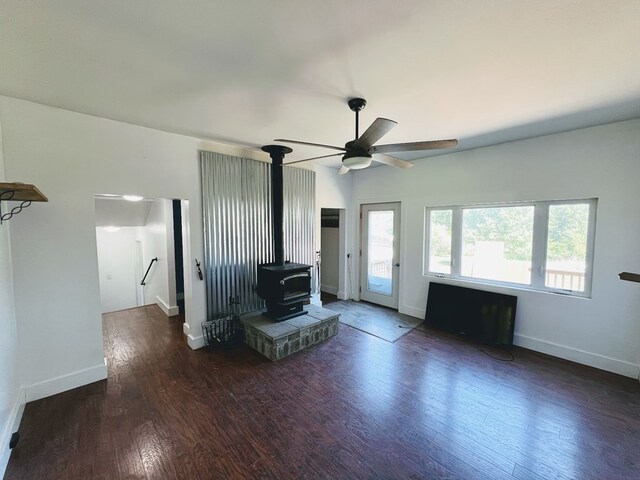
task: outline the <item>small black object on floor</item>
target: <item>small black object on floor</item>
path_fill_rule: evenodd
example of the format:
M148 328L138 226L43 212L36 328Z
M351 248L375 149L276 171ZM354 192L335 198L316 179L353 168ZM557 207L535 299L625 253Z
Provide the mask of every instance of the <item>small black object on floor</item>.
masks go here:
M244 340L244 331L243 326L238 315L232 314L221 314L219 317L208 321L202 322L202 328L204 340L206 346L213 349L228 346L234 346L242 344Z
M11 437L10 440L9 445L9 449L12 449L16 447L19 441L20 437L20 436L18 432L14 432Z

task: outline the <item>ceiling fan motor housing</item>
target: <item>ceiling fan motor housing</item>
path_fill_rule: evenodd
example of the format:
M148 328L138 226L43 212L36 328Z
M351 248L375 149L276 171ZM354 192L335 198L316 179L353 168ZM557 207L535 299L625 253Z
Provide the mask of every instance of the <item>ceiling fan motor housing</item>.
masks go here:
M366 100L362 98L352 98L348 100L348 105L351 110L355 112L358 112L362 110L366 105Z

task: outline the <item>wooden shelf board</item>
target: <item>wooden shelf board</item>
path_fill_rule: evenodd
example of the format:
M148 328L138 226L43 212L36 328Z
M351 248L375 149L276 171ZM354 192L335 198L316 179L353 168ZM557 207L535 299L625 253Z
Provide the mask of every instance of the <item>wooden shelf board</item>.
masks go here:
M633 273L627 272L621 272L618 277L622 280L630 281L635 282L639 282L640 284L640 274Z
M15 191L14 196L6 201L21 201L44 202L48 202L48 199L35 185L16 182L14 183L0 183L0 194L9 191Z

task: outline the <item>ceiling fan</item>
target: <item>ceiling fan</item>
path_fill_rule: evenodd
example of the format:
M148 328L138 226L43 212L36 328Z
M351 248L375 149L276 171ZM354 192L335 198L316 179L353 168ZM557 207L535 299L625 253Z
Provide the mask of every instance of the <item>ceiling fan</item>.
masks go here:
M389 119L378 117L360 137L359 134L359 113L366 105L366 100L362 98L350 98L347 105L355 114L355 140L349 141L343 147L285 139L276 139L274 141L327 148L341 151L338 153L314 157L286 163L288 165L323 158L342 155L342 166L338 172L339 175L345 174L351 169L362 169L370 166L372 160L392 166L405 169L414 166L413 163L388 155L390 153L454 148L459 142L455 139L402 143L379 145L373 145L393 128L398 123Z

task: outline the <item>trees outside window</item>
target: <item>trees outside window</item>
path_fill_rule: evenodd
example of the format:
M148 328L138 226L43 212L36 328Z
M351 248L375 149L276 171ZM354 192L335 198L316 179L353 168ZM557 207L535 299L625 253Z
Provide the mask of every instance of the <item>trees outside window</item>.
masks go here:
M426 208L425 235L425 273L484 282L528 286L534 289L585 296L590 294L592 253L595 227L595 212L597 201L593 199L567 201L542 201L518 204L478 205L431 208Z

